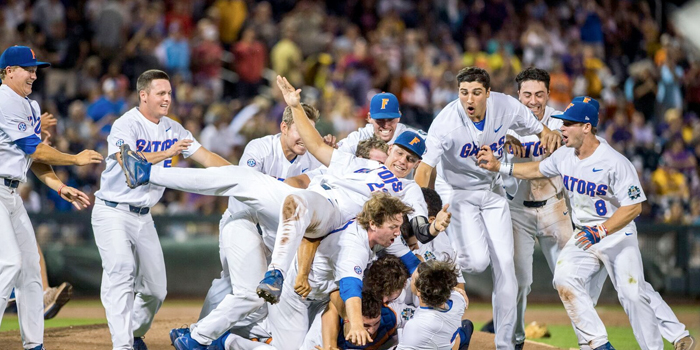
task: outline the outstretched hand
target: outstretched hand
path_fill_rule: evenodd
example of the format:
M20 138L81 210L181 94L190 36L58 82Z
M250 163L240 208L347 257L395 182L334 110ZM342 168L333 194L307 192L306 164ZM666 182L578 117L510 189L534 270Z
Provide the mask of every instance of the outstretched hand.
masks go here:
M278 75L276 81L277 79L277 84L281 91L286 102L288 106L292 107L296 107L300 105L300 97L301 89L295 89L288 81L285 77Z
M88 196L84 193L72 187L66 186L61 189L60 195L63 199L71 203L76 209L80 210L86 208L90 205L90 201Z
M446 230L450 223L452 214L446 210L449 208L450 204L445 204L441 210L436 216L433 224L436 231L438 232L442 232Z

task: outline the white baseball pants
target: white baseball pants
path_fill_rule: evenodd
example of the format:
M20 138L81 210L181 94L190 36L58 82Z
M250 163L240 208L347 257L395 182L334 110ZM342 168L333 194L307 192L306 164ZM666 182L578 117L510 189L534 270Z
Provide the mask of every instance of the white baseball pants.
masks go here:
M24 348L33 348L43 343L44 322L43 311L43 290L36 239L33 228L17 189L13 189L0 183L0 240L3 245L0 255L0 323L13 288L16 295L20 329Z
M204 345L208 345L227 331L245 319L260 313L259 317L252 317L252 319L259 319L265 316L266 312L264 300L258 297L256 293L257 286L267 270L269 251L257 229L256 225L245 212L232 215L227 212L222 219L220 226L220 251L224 273L221 280L230 282L228 287L229 291L212 311L191 327L191 334L193 339Z
M103 270L101 289L101 299L105 310L114 349L127 350L132 349L134 337L142 337L149 330L154 317L165 299L167 286L165 266L162 250L151 214L140 215L121 208L107 207L102 200L97 199L92 214L92 225L96 243L101 257Z
M657 318L651 306L651 299L645 289L642 261L638 245L636 229L629 226L605 238L585 251L575 246L575 236L571 238L562 251L558 260L554 276L554 282L567 312L576 330L592 349L601 346L608 342L605 326L595 310L593 301L589 294L589 284L592 277L601 269L606 269L618 294L619 301L628 315L637 341L642 350L657 350L664 349Z
M516 320L517 281L515 276L513 232L509 207L506 198L489 190L466 190L454 189L450 209L453 214L451 223L447 232L457 255L457 262L465 273L478 273L484 271L491 264L494 284L492 299L494 324L496 333L495 342L497 349L512 349L514 345L514 327Z

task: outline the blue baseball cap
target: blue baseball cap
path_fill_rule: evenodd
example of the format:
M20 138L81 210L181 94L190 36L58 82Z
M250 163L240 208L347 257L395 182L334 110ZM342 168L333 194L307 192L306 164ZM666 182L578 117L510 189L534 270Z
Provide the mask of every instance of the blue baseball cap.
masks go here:
M600 110L600 106L598 101L590 97L586 96L578 96L573 99L572 102L585 102L589 103L595 107L598 111Z
M36 56L33 50L26 46L12 46L5 50L0 57L0 68L5 68L9 66L13 66L28 67L35 66L39 68L49 67L51 63L37 61Z
M563 114L551 116L554 118L571 121L581 123L590 123L593 127L597 127L598 119L598 109L599 105L598 101L589 97L576 97L569 105L566 109Z
M397 98L394 94L390 93L383 92L376 95L372 97L370 104L370 108L369 112L372 119L387 119L400 118L401 114L399 110L399 103Z
M417 133L412 131L405 131L396 138L393 144L399 145L417 155L421 159L426 150L425 139Z

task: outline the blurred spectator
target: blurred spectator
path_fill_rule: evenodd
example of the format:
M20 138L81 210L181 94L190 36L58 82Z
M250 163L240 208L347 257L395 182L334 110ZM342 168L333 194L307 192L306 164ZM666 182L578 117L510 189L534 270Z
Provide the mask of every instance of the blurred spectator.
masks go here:
M271 49L270 58L272 69L278 74L286 77L293 86L301 86L303 81L300 70L303 59L302 52L294 40L296 33L296 29L288 22L283 22L281 31L282 35L282 39Z
M570 77L563 71L563 65L560 59L555 59L553 63L553 69L550 74L550 103L553 108L563 111L573 98L571 93L572 87L572 83Z
M32 189L32 185L29 181L24 183L21 183L18 189L21 198L22 198L25 210L29 213L39 213L41 210L41 198L39 194Z
M65 16L65 8L63 4L60 0L38 0L32 9L32 21L38 25L44 33L49 33L54 25L57 23L64 23L66 19Z
M215 0L213 7L218 11L219 21L219 32L221 42L228 47L233 44L236 39L238 39L239 32L243 24L247 17L247 7L245 1L239 0Z
M689 190L687 181L684 175L666 164L666 163L663 159L659 161L659 166L652 174L651 183L652 185L651 192L655 197L654 201L663 208L669 208L670 202L676 199L682 199L683 201L687 201L689 197Z
M193 47L192 58L192 71L194 78L194 83L205 86L211 89L214 99L221 99L223 91L223 82L221 79L221 64L223 49L218 40L218 31L213 23L207 19L203 19L198 22L198 27L200 42Z
M167 72L172 76L179 75L186 81L191 81L190 62L190 45L188 39L183 34L181 26L179 22L174 22L170 24L168 31L168 36L156 49L156 54L161 64L165 67Z
M265 45L261 42L257 40L255 31L252 27L248 27L243 30L240 41L235 44L232 51L234 56L234 71L239 75L239 80L237 83L237 96L245 98L249 98L258 94L258 89L263 81L263 71L267 64L267 57Z
M278 39L278 30L272 17L272 7L268 1L261 1L254 8L252 17L248 19L247 25L253 29L262 42L266 45L266 49L269 50L274 46Z
M645 119L649 122L655 116L657 87L657 80L654 74L654 66L650 60L643 60L630 65L629 70L630 76L625 83L625 93L628 101L632 102L635 109L643 114Z
M685 148L684 142L682 138L672 138L668 143L666 151L663 152L662 157L667 166L676 170L689 176L696 171L696 159L692 153L692 152Z
M120 1L114 0L107 0L92 23L94 34L92 44L100 58L109 58L117 56L120 50L124 47L125 41L125 33L127 17L125 10Z
M102 85L102 95L87 107L87 114L98 126L98 128L102 134L107 135L111 127L112 122L124 112L126 111L126 102L124 99L117 96L117 84L115 80L111 79L106 79Z

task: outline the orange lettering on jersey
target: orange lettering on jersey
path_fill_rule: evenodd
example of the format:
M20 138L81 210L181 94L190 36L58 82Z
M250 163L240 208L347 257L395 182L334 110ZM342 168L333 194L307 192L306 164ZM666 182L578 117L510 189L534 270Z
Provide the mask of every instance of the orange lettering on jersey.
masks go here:
M412 145L416 144L420 142L420 139L418 137L414 137L414 139L411 139L413 140L408 143L411 145Z
M586 96L585 98L584 96L583 102L585 103L589 103L587 102L591 101L591 98Z
M34 52L31 48L30 50L32 54L32 58L35 59L36 59L36 57Z
M388 104L389 99L382 99L382 104L381 109L385 109L387 104Z

